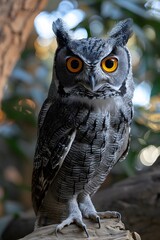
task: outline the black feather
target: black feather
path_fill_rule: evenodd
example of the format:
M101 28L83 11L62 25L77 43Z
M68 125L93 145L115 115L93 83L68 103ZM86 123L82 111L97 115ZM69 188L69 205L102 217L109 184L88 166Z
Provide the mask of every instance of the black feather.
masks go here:
M128 40L132 35L133 31L132 30L133 20L131 18L127 18L129 19L126 19L122 21L121 21L117 24L115 26L111 31L109 34L109 40L115 44L113 45L125 46L128 41Z
M54 23L53 21L52 28L52 29L55 34L56 35L58 44L61 46L67 45L71 38L69 33L69 29L68 31L67 26L65 26L65 24L62 19L58 18Z

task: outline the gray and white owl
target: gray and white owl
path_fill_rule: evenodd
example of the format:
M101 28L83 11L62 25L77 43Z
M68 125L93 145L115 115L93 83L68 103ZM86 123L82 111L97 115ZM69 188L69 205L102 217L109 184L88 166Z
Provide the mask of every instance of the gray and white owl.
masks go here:
M58 46L56 51L53 72L53 77L48 96L43 105L39 115L38 124L38 137L34 160L32 184L32 193L33 205L36 215L36 227L52 224L57 224L56 232L60 230L65 226L74 222L81 227L87 232L86 226L83 221L83 218L89 218L96 222L100 225L100 218L119 217L120 213L111 211L101 212L97 212L92 204L91 197L98 189L106 178L113 166L120 160L126 157L128 151L130 135L130 129L133 113L132 104L132 100L134 88L132 74L131 59L126 44L132 33L132 19L127 19L118 23L111 31L107 39L95 38L90 38L78 40L73 39L62 20L58 19L53 24L53 30L57 38Z

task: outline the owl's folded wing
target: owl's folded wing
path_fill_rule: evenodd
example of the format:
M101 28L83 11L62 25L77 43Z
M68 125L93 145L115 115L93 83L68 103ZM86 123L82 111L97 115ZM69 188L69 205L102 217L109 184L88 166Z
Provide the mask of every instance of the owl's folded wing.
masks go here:
M76 134L76 129L67 127L63 121L59 120L57 116L55 107L53 105L46 102L43 106L40 114L39 121L39 131L37 145L34 159L34 163L32 181L32 194L33 206L36 213L40 207L50 185L53 181L62 165L65 158L68 153L75 138Z

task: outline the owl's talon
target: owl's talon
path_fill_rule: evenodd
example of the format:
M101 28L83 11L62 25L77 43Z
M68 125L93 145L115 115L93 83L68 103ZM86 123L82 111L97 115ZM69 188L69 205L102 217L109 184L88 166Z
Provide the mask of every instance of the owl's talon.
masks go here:
M87 238L89 238L89 234L85 225L83 227L84 232L85 231Z
M60 232L61 234L61 229L63 229L58 226L60 225L58 225L55 230L55 234L58 239L58 232Z
M55 233L55 234L58 239L58 228L56 226Z
M118 221L121 221L121 214L119 212L115 212L117 213L117 217Z
M121 214L118 212L114 211L112 212L111 213L111 217L113 218L117 218L119 222L121 219Z
M100 217L98 215L97 218L96 217L99 229L101 228L101 226Z
M99 229L101 228L100 216L99 218L99 216L95 219L97 219L97 221Z

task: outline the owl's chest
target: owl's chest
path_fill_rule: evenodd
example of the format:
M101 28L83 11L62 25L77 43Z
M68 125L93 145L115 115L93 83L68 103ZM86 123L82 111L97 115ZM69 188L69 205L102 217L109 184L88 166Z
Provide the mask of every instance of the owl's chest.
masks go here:
M71 127L75 126L76 130L76 137L72 149L83 152L87 152L93 154L99 154L99 150L101 153L105 151L110 145L114 145L115 150L116 149L125 129L127 124L127 120L125 116L125 104L122 103L123 99L111 99L99 100L95 99L90 102L83 102L83 104L71 105L73 106L72 113L69 118L69 124Z
M96 147L100 147L104 145L104 144L107 140L109 138L110 132L117 131L116 129L119 124L121 120L121 116L120 109L116 106L114 102L112 101L95 100L91 105L89 105L85 108L80 109L77 114L75 120L77 124L78 122L77 129L77 133L76 140L79 142L88 144L92 145L93 144L98 146Z
M110 125L110 114L108 113L105 114L103 113L90 112L86 117L80 124L77 130L77 136L76 138L77 142L81 142L80 143L92 146L96 146L98 148L103 148L107 137L107 133L109 129Z

